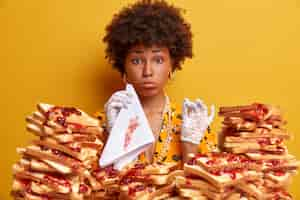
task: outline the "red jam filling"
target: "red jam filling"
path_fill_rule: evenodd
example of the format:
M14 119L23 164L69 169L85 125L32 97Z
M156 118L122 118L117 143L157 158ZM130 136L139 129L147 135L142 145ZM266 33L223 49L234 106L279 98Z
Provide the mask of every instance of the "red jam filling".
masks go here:
M191 181L188 179L186 181L187 186L188 185L192 185Z
M86 193L88 191L88 187L84 184L80 184L79 191L81 193Z
M196 165L197 163L197 159L203 157L208 157L206 156L208 155L199 153L197 154L186 163L189 165Z
M273 172L275 176L283 176L287 173L286 172L282 170L278 170Z
M69 181L66 180L62 177L57 176L57 177L45 175L44 178L46 180L48 181L46 182L50 182L56 185L60 185L70 188L71 186L69 182Z
M81 148L79 147L69 147L72 151L79 152L81 151Z
M96 176L96 179L99 180L99 181L104 179L106 175L107 178L113 178L117 177L119 173L118 172L117 170L113 169L113 166L111 165L109 166L108 166L104 168L99 168L95 170L94 169L93 175ZM103 172L106 174L101 173Z
M239 173L243 171L243 169L236 168L238 169L232 169L216 170L210 170L209 172L214 175L216 176L220 176L224 174L228 174L230 177L230 178L234 180L235 178L236 180L237 174L238 173Z
M106 174L109 178L112 178L118 176L118 171L114 169L113 170L113 166L109 166L105 168L104 169L104 170Z
M280 160L268 160L267 162L266 160L266 165L270 167L277 167L281 164Z
M145 164L141 163L136 163L133 168L136 169L143 169L147 166Z
M218 163L216 159L212 159L207 161L206 162L207 165L212 165Z
M130 187L128 191L128 195L129 195L132 196L130 195L135 195L136 192L142 191L147 187L144 185L138 185L134 187Z
M258 121L262 120L268 111L268 110L263 104L257 103L253 103L255 104L251 104L256 108L249 110L245 110L243 111L242 109L241 113L243 113L249 115L250 118L252 118L252 120Z
M261 146L271 145L271 143L270 139L266 138L262 138L258 139L258 144Z
M56 106L52 108L45 114L45 115L47 119L46 121L53 117L55 120L55 122L63 126L63 127L67 127L69 123L66 123L66 118L72 114L78 115L79 116L83 114L77 109L73 107L62 107ZM78 124L74 123L71 123L72 126L76 126L77 128L81 128L82 126Z

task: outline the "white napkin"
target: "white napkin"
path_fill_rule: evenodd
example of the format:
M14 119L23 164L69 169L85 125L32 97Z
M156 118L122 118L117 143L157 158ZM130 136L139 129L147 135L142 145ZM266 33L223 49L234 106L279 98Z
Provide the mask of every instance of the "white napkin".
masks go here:
M103 151L99 161L100 166L103 167L113 164L115 169L121 170L125 166L137 158L138 155L147 149L154 141L154 137L151 129L149 125L138 97L132 85L126 84L126 89L132 96L132 103L128 105L128 109L122 109L119 114L112 128L106 144ZM130 129L131 126L131 131L127 131Z
M125 166L132 162L133 161L137 159L138 155L146 150L149 146L150 145L146 145L143 149L143 147L139 148L136 150L122 157L117 161L114 164L114 169L119 170L120 170Z

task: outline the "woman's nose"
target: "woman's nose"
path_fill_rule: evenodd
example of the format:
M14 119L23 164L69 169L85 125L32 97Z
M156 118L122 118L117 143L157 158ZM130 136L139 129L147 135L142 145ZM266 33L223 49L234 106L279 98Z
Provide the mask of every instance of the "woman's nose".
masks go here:
M148 77L153 75L153 72L152 67L150 62L146 60L144 63L143 71L143 75L144 77Z

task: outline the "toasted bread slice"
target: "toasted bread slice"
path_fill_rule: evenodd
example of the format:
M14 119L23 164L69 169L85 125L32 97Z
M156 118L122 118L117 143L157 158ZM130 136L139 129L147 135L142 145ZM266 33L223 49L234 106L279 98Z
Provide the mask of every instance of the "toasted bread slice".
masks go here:
M236 187L242 191L250 196L254 196L257 199L263 199L265 190L264 191L264 187L261 185L256 185L250 182L242 182L236 185Z
M219 113L220 116L229 117L239 117L243 118L257 121L261 121L269 119L273 116L281 116L281 112L279 108L274 106L263 104L257 103L253 103L255 104L243 106L225 107L221 107ZM278 119L278 117L275 118Z
M250 148L247 146L242 146L242 145L240 146L233 147L227 148L229 147L225 148L226 150L226 151L238 154L245 153L259 153L261 152L273 154L278 154L280 155L287 154L288 151L286 146L268 145L264 146L260 146L260 148Z
M273 182L274 183L281 185L286 185L291 182L291 179L293 175L297 174L297 171L293 170L294 171L273 171L267 172L264 174L265 180L269 180Z
M225 148L237 148L252 149L256 149L261 150L259 149L273 150L277 150L277 147L283 147L283 145L282 143L278 144L271 144L263 143L259 140L253 142L249 141L233 142L225 142L224 145Z
M13 167L14 174L17 179L22 179L29 180L37 182L42 183L50 187L56 191L65 194L70 192L71 190L71 185L70 181L64 178L60 177L56 177L49 174L34 172L27 171L21 166L17 164L16 163Z
M33 193L43 196L45 195L50 198L59 199L66 199L66 200L70 199L70 194L62 194L55 191L46 185L41 183L33 182L31 182L30 188Z
M265 171L270 171L279 170L283 171L290 170L297 170L300 165L300 161L298 161L295 159L292 159L288 160L264 160L262 163L262 169Z
M233 123L229 121L225 121L221 122L224 124L223 130L226 134L227 135L233 131L245 131L250 132L255 131L256 127L257 129L257 124L254 122L246 121L242 120L241 122L237 123ZM231 130L230 132L227 130Z
M291 183L291 178L289 177L288 179L282 182L276 182L271 180L267 178L265 178L264 182L264 186L267 188L277 189L279 188L284 189L288 189L288 188Z
M21 191L23 192L19 192L21 193L24 200L42 200L45 198L42 196L30 193L26 191ZM17 198L20 199L22 198Z
M99 183L100 181L102 185L105 186L116 184L118 184L120 180L120 175L119 171L116 170L112 167L114 166L110 166L103 168L99 168L93 171L92 174L97 180Z
M282 144L283 140L282 138L271 137L267 137L245 138L239 137L227 136L229 137L225 137L225 142L229 144L231 143L235 144L239 143L240 144L248 143L253 144L264 145L268 144L270 145L275 144L273 145L278 145Z
M192 188L197 189L203 191L210 191L216 193L220 193L225 191L224 188L216 188L215 186L203 179L197 178L191 178L180 176L179 176L175 178L176 186L179 188Z
M58 150L69 155L70 156L75 157L73 158L79 159L79 157L80 157L78 152L68 148L65 146L60 144L54 140L50 138L45 138L42 140L33 140L32 142L33 144L49 148Z
M174 162L169 162L171 163L154 163L150 165L146 165L144 169L143 168L141 174L146 175L159 175L168 174L172 171L177 169L179 166L179 164Z
M202 184L198 182L198 178L196 184L195 179L190 179L187 181L185 181L184 177L176 177L176 185L178 189L182 189L183 188L200 190L203 194L205 196L209 198L207 199L221 200L225 199L227 196L234 192L234 189L231 187L224 188L220 189L216 188L217 189L211 189L215 186L209 185L211 186L207 186L208 183L203 180L204 183ZM218 191L213 191L215 190L220 190ZM207 188L209 189L206 189ZM220 192L221 191L223 192Z
M104 199L104 198L106 194L107 193L103 190L98 190L100 191L92 191L91 195L91 199Z
M168 175L149 175L149 177L148 177L151 183L155 185L163 185L167 184L168 179Z
M240 200L241 198L241 194L237 192L235 192L231 194L227 197L226 198L225 200Z
M171 194L174 190L175 192L175 183L171 183L171 184L158 188L150 194L149 199L161 199L161 196L167 194Z
M191 199L191 198L195 199L196 198L200 200L207 200L207 197L203 195L203 194L200 190L187 188L182 188L180 189L179 190L179 195L182 197Z
M150 193L154 191L154 188L152 187L147 186L146 184L137 182L134 182L127 185L124 185L120 186L120 198L123 199L133 200L134 199L145 199L145 200L150 198Z
M195 165L184 164L184 169L185 173L195 175L202 178L206 180L218 188L224 188L228 186L236 184L246 179L255 179L259 178L263 175L262 174L255 171L245 170L247 171L238 171L220 172L222 173L214 172L214 174L213 174L204 170L202 167Z
M26 129L30 132L31 132L36 135L39 136L43 137L47 136L51 136L56 134L56 131L53 129L49 127L36 124L30 123L29 122L26 126ZM63 129L62 131L64 131Z
M99 144L104 142L100 141L102 140L98 141L99 139L94 135L85 134L79 133L75 133L71 134L67 133L64 133L60 134L56 134L51 137L51 138L55 139L58 143L65 144L71 143L74 142L83 142L83 141L99 143Z
M103 141L105 138L103 134L103 130L100 126L98 120L75 108L69 107L61 107L48 104L41 104L43 103L37 105L39 111L35 112L31 115L26 118L27 123L28 121L27 128L28 130L39 136L52 136L56 134L63 133L83 133L87 134L98 135Z
M176 171L171 171L173 172L169 173L167 181L168 184L170 184L175 181L176 177L180 176L184 176L184 171L182 170L174 170Z
M287 190L283 189L276 189L268 191L268 193L265 193L264 198L265 199L273 199L288 200L292 200L292 197Z
M171 194L169 193L164 193L160 195L153 198L151 199L154 200L162 200L169 199L170 196L171 198Z
M35 112L31 115L29 115L25 118L26 122L38 125L39 126L43 126L45 121L47 120L45 116L41 113L39 112Z
M254 160L278 160L276 159L281 160L288 160L296 158L293 155L289 154L279 154L281 155L275 154L270 154L254 153L246 153L245 155L251 159Z
M49 119L51 120L54 119L58 116L60 116L67 112L66 117L72 122L80 124L84 124L90 126L98 126L98 120L94 118L89 116L85 113L78 109L73 107L57 106L56 106L49 104L44 103L41 103L37 104L38 111L42 113L44 116L49 117L54 117ZM56 113L53 113L53 116L48 116L54 112Z
M32 145L25 148L18 148L18 152L25 155L31 156L35 158L43 161L45 160L49 160L57 163L71 169L73 173L74 172L77 172L78 170L82 170L83 163L77 160L65 155L61 152L57 150L54 151L50 149L41 148L41 147L36 145Z
M50 105L52 104L39 103L37 106L38 110L45 116L46 116L47 120L53 121L53 122L57 120L57 117L65 117L67 123L80 124L86 126L95 127L99 126L99 121L95 118L91 117L85 113L80 110L73 107L58 106Z
M223 134L226 136L234 136L247 139L248 138L270 137L274 137L284 139L288 139L290 138L290 134L284 129L278 128L274 128L270 129L266 128L256 128L251 131L238 131L227 128L225 129L223 129Z
M70 144L65 145L59 144L56 140L49 138L45 138L42 140L35 140L34 139L33 144L49 148L58 150L72 157L82 161L93 158L96 159L98 158L98 153L102 148L103 144L97 144L93 142L91 142L90 147L86 147L87 142L74 142Z
M148 175L147 177L152 184L157 185L163 185L170 184L175 180L176 176L183 176L184 174L183 170L176 170L166 175Z
M46 163L42 161L32 158L21 158L19 162L20 165L27 169L32 170L30 171L45 172L51 172L53 173L58 172L57 170Z
M249 159L249 158L243 155L234 154L230 153L226 153L222 152L223 153L210 153L203 155L199 154L193 157L189 162L193 162L193 164L197 164L203 167L204 169L209 170L216 170L220 169L227 170L238 168L249 169L254 169L258 171L262 170L260 165L257 161Z

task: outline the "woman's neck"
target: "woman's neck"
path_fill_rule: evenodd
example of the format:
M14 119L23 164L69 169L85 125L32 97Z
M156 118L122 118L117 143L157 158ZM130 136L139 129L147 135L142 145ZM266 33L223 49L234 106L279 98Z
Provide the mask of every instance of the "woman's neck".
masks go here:
M139 96L141 97L139 97L144 110L146 114L150 114L150 115L155 113L159 113L163 112L163 111L166 101L165 93L162 90L161 92L154 96L146 97Z

